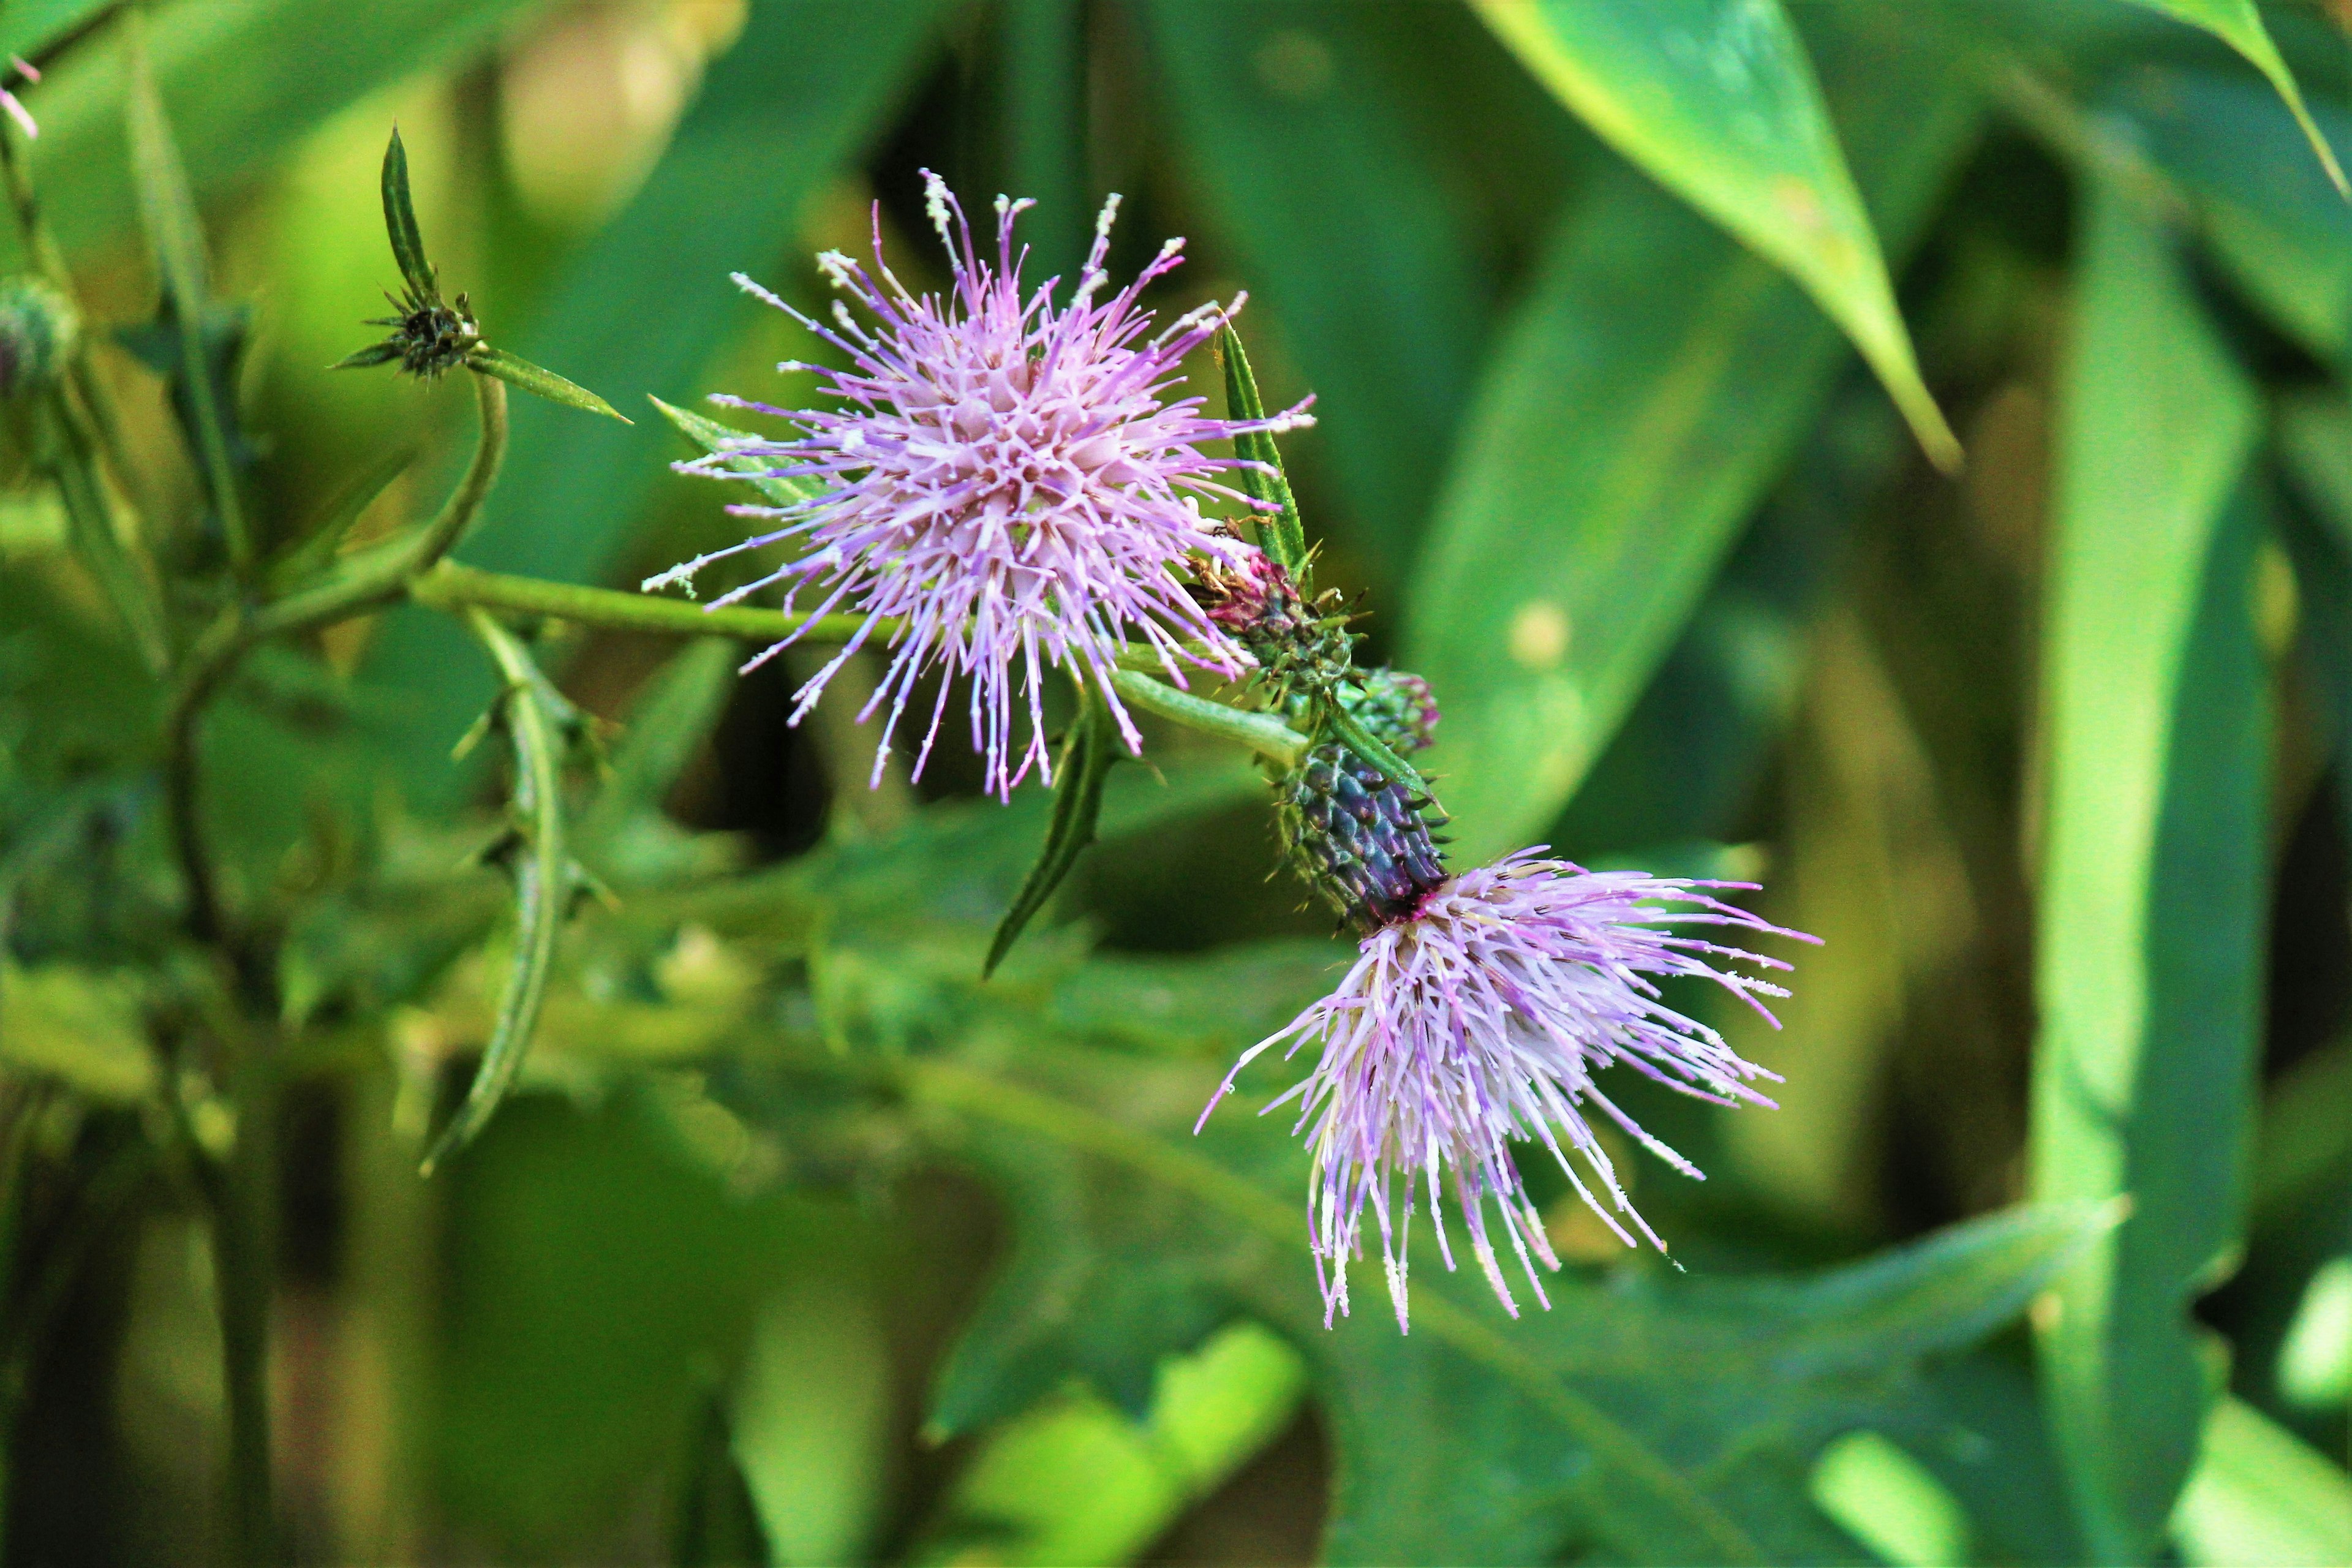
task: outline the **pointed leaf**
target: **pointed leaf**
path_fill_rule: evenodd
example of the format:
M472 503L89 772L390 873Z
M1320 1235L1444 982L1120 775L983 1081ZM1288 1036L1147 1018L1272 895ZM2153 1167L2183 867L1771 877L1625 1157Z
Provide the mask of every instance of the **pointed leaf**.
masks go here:
M2323 1563L2352 1561L2352 1483L2339 1466L2249 1405L2231 1396L2219 1401L2205 1431L2200 1460L2172 1525L2185 1562L2199 1567L2249 1563Z
M350 368L367 368L391 362L400 357L402 351L397 345L387 342L372 344L353 352L329 366L330 371Z
M435 271L427 261L411 196L407 161L402 139L395 125L386 147L381 172L382 202L388 237L399 271L416 297L426 299L437 297Z
M1477 0L1478 11L1540 82L1621 153L1799 281L1863 352L1939 468L1957 468L1960 449L1920 376L1869 215L1843 154L1802 45L1779 0Z
M1236 456L1265 467L1240 469L1235 477L1245 496L1279 510L1258 513L1255 531L1266 553L1287 571L1303 595L1311 592L1311 575L1302 522L1273 437L1265 432L1251 432L1235 438ZM1228 418L1254 421L1266 416L1242 341L1229 322L1215 340L1224 375Z
M203 234L185 171L157 89L148 50L145 13L135 8L127 18L129 77L126 113L131 165L142 219L178 331L181 355L176 390L185 400L198 459L234 562L242 570L251 564L253 547L237 488L225 395L234 393L220 384L206 353L205 338L212 310Z
M603 415L626 425L632 423L599 396L550 371L499 349L486 347L475 349L467 358L467 368L497 378L549 401L583 411Z
M2254 393L2207 321L2187 271L2126 194L2095 184L2079 257L2074 340L2062 384L2043 695L2048 766L2034 973L2041 1029L2032 1066L2032 1191L2048 1201L2133 1195L2134 1216L2063 1275L2039 1339L2059 1450L2092 1555L2104 1562L2144 1561L2157 1550L2205 1424L2210 1389L2189 1308L2242 1240L2260 1046L2265 889L2269 679L2252 621L2252 569L2261 521L2238 490L2259 429Z
M981 973L983 981L994 973L1031 919L1045 906L1086 848L1095 842L1105 780L1124 753L1108 707L1092 688L1081 688L1079 711L1065 742L1055 789L1054 812L1037 859L997 927Z
M823 493L823 487L811 478L801 476L778 476L766 471L775 466L771 459L746 454L724 458L723 464L730 471L744 475L762 496L780 507L793 505ZM648 395L648 400L690 441L709 454L722 454L734 446L760 441L761 437L720 424Z
M1811 425L1838 371L1837 333L1794 286L1630 169L1605 166L1539 263L1524 307L1488 363L1419 562L1401 663L1426 676L1446 707L1430 769L1442 773L1464 860L1476 862L1541 838L1669 650L1748 518ZM1868 13L1826 6L1814 13L1824 81L1898 255L1925 223L1932 198L1981 121L1976 91L1929 38L1871 24Z
M2261 70L2293 113L2337 193L2352 198L2352 189L2333 149L2311 117L2294 79L2269 35L2254 0L2136 0L2139 5L2211 32Z
M2332 192L2292 121L2267 87L2237 75L2147 65L2130 72L2117 95L2118 106L2133 116L2149 153L2191 198L2202 234L2250 300L2318 353L2336 357L2352 344L2352 206ZM2352 114L2323 102L2314 110L2320 123L2352 146Z
M510 866L516 890L516 931L513 955L491 1033L464 1103L422 1162L425 1174L473 1139L486 1124L517 1076L541 1009L561 931L572 900L574 873L567 845L562 780L566 710L522 644L487 613L476 607L467 614L467 626L499 668L503 688L497 713L512 743L514 774L510 810L519 841Z

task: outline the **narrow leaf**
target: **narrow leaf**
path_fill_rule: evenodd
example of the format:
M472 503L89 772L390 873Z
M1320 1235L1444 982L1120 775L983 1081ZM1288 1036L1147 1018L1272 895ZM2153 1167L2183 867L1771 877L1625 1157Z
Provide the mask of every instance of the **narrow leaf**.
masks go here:
M1480 14L1541 83L1622 154L1798 280L1863 352L1936 463L1949 471L1959 463L1959 447L1922 381L1871 219L1843 154L1801 42L1779 0L1475 0Z
M821 494L824 488L812 479L800 476L779 476L767 471L776 466L771 458L741 454L724 458L723 467L748 479L761 494L778 506L789 506ZM688 439L707 453L726 454L730 447L759 441L761 437L720 424L648 395L648 399Z
M2063 374L2043 706L2049 773L2037 928L2036 987L2041 1029L2033 1063L2032 1142L2034 1194L2050 1202L2131 1194L2132 1219L2063 1274L2039 1338L2058 1445L2087 1544L2102 1562L2144 1562L2157 1550L2205 1425L2210 1391L2189 1306L2241 1240L2246 1200L2260 1032L2270 686L2252 623L2252 574L2260 520L2236 491L2258 430L2254 395L2209 325L2179 261L2126 196L2102 183L2091 190L2069 363Z
M1263 432L1251 432L1235 438L1236 455L1253 463L1265 465L1238 470L1237 478L1245 496L1279 510L1256 514L1255 531L1266 553L1287 571L1303 595L1310 592L1310 567L1302 522L1273 437ZM1266 416L1242 341L1229 322L1217 338L1218 355L1223 364L1229 418L1255 421Z
M1446 706L1436 753L1464 859L1478 861L1541 838L1664 658L1748 518L1813 420L1839 369L1838 334L1799 289L1643 178L1622 166L1603 167L1538 264L1522 310L1489 360L1418 563L1401 663L1425 675ZM1817 16L1823 79L1898 255L1925 223L1931 199L1981 121L1975 90L1929 39L1900 27L1876 33L1827 6Z
M401 350L396 344L385 342L368 345L353 352L327 367L331 371L351 368L368 368L384 363L400 357Z
M1429 784L1412 764L1346 711L1335 706L1326 715L1333 734L1350 751L1392 780L1401 782L1417 794L1434 802L1433 793Z
M1240 276L1248 280L1252 332L1274 331L1317 396L1318 442L1349 516L1349 559L1381 603L1395 602L1473 381L1499 292L1489 272L1496 237L1481 229L1488 192L1546 210L1561 151L1582 139L1475 20L1455 5L1367 5L1359 0L1159 0L1129 6L1165 88L1158 104ZM1442 134L1447 121L1475 121L1475 148ZM1476 116L1459 115L1457 101L1476 101Z
M1031 919L1044 907L1086 848L1095 842L1105 780L1123 754L1117 729L1101 697L1090 688L1081 689L1079 711L1065 742L1056 783L1054 812L1038 858L996 929L982 970L982 980L989 978L1004 959Z
M2340 195L2352 199L2352 189L2333 149L2311 117L2296 82L2265 27L2254 0L2136 0L2139 5L2211 32L2261 70L2293 113L2330 180Z
M2352 1560L2352 1483L2340 1467L2252 1406L2231 1396L2218 1403L2205 1432L2200 1463L2184 1493L2174 1528L2185 1562L2196 1565L2345 1563Z
M512 743L514 775L510 811L520 843L510 865L516 889L516 932L513 957L492 1030L465 1101L422 1163L426 1174L480 1131L515 1080L543 1003L559 937L574 892L575 872L567 847L561 777L566 714L523 645L485 611L469 609L466 623L497 665L503 687L496 714Z
M471 352L466 362L469 369L492 376L553 403L613 418L625 425L632 423L596 395L548 370L497 348L482 347Z
M657 813L664 800L719 719L737 688L736 668L741 658L735 643L722 637L705 637L688 642L648 685L629 713L623 740L614 751L603 785L580 824L578 837L583 844L597 844L624 830L631 821Z
M436 294L436 275L426 258L411 196L407 162L404 144L396 126L392 132L382 164L381 180L383 207L388 237L397 266L413 292L422 299Z
M129 73L126 115L131 163L142 217L157 264L181 348L180 387L196 438L197 457L234 562L242 570L252 564L253 550L239 496L221 394L207 357L205 341L210 301L204 239L190 185L158 91L149 56L144 11L134 8L126 19Z
M323 517L310 528L269 567L268 581L274 591L283 592L305 581L331 563L350 530L383 492L415 462L417 453L415 447L402 447L386 454L347 486L330 506Z

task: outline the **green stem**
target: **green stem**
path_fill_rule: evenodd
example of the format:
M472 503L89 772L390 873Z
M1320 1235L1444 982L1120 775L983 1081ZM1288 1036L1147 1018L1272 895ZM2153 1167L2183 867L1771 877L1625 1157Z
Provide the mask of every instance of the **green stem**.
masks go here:
M474 458L440 513L425 527L349 558L323 581L253 609L235 605L206 630L184 664L173 690L166 719L166 773L169 816L188 899L188 928L200 941L217 941L225 929L208 857L203 847L196 733L202 709L251 648L267 639L338 622L399 598L411 578L432 568L460 541L478 517L503 461L508 432L506 387L492 376L474 375L481 427Z
M707 608L691 601L485 572L446 561L408 584L409 595L417 602L453 614L472 606L516 614L541 616L606 629L690 637L719 635L755 641L774 641L797 631L813 643L845 643L866 622L855 615L814 618L764 609L735 606ZM896 626L887 621L877 625L875 636L887 637Z
M271 1301L274 1290L277 1174L275 1064L265 1051L254 1050L238 1068L236 1084L236 1126L235 1148L212 1215L229 1431L231 1560L241 1564L272 1564L279 1561L276 1543L268 1365Z
M854 614L813 617L750 607L705 608L690 601L491 573L445 562L409 582L408 592L416 602L453 614L472 607L547 616L606 629L679 636L727 636L770 642L797 632L807 644L844 644L867 622ZM1161 668L1155 655L1138 647L1125 656L1112 681L1121 699L1162 718L1238 742L1286 766L1296 763L1308 747L1307 739L1272 717L1189 695L1143 672ZM873 637L886 641L900 629L897 621L874 622Z
M1192 695L1138 671L1119 668L1112 672L1112 684L1118 696L1130 704L1165 719L1241 744L1285 768L1295 767L1304 757L1311 742L1271 715L1240 710Z

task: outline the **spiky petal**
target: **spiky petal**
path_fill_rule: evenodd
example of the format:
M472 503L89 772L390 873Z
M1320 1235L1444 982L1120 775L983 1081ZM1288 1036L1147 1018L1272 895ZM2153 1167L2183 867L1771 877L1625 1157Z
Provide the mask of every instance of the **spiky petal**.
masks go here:
M1441 1205L1441 1177L1449 1181L1476 1260L1507 1311L1517 1312L1487 1227L1490 1201L1540 1303L1549 1306L1533 1262L1559 1267L1510 1152L1512 1141L1534 1139L1554 1156L1584 1202L1630 1247L1626 1222L1664 1250L1633 1208L1585 1116L1591 1106L1684 1174L1701 1173L1639 1126L1598 1088L1598 1072L1619 1062L1685 1093L1726 1105L1773 1103L1749 1085L1776 1076L1738 1056L1716 1031L1664 1005L1656 980L1696 975L1721 985L1772 1018L1759 997L1787 993L1731 965L1786 970L1786 963L1680 933L1675 927L1710 924L1795 937L1711 895L1747 884L1659 879L1637 872L1586 872L1535 847L1444 882L1414 911L1371 932L1339 988L1243 1056L1201 1117L1202 1124L1255 1057L1286 1040L1286 1058L1311 1043L1320 1049L1313 1072L1266 1109L1296 1100L1313 1162L1308 1204L1310 1237L1328 1322L1349 1310L1347 1264L1362 1254L1362 1211L1371 1208L1400 1329L1407 1329L1407 1241L1418 1184L1425 1194L1445 1267L1454 1267Z
M898 621L888 667L862 718L887 704L876 779L918 681L929 671L971 679L968 717L990 790L1003 795L1034 766L1051 778L1041 710L1045 669L1067 662L1100 689L1130 751L1140 740L1109 679L1121 650L1139 641L1180 686L1187 665L1238 675L1246 658L1184 590L1187 560L1234 558L1244 548L1199 510L1203 497L1247 500L1213 477L1244 461L1202 454L1201 442L1308 424L1303 405L1270 420L1230 421L1202 417L1198 396L1167 400L1182 360L1243 303L1198 308L1148 337L1152 314L1138 305L1143 287L1178 265L1182 241L1171 240L1126 289L1099 300L1116 196L1106 205L1074 294L1057 310L1051 279L1024 298L1013 241L1014 219L1031 203L998 199L995 256L980 256L956 198L927 170L928 210L948 250L953 283L944 295L911 295L883 263L877 207L874 271L835 252L819 258L832 283L873 317L869 327L837 301L832 328L817 324L739 274L743 288L791 313L849 357L847 371L787 363L782 368L817 371L839 409L790 411L720 397L792 421L795 437L744 446L680 468L730 478L726 464L747 455L773 459L766 477L814 479L825 488L801 504L732 509L782 526L647 581L646 587L684 581L709 562L778 542L798 546L794 559L715 602L723 605L782 583L787 611L813 586L817 615L843 610L866 616L866 626L798 691L795 723L881 621ZM950 694L944 678L914 766L919 773L935 742ZM1026 710L1026 745L1013 742L1015 707ZM751 661L758 664L794 640L789 636Z

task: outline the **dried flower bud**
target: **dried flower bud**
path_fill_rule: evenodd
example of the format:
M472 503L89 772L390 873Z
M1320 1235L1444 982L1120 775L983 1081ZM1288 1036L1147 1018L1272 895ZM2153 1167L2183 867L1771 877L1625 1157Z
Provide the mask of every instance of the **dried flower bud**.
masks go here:
M56 289L37 279L20 277L0 280L0 397L16 397L54 384L70 356L79 330L79 319L71 303Z

